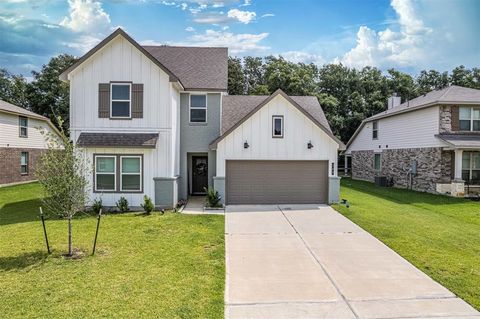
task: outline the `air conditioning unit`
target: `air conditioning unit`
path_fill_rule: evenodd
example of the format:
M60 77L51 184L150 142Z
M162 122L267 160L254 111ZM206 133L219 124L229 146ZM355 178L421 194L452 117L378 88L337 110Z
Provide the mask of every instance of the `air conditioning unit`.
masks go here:
M388 186L387 183L387 177L385 176L375 176L375 185L378 186L382 187L386 187Z

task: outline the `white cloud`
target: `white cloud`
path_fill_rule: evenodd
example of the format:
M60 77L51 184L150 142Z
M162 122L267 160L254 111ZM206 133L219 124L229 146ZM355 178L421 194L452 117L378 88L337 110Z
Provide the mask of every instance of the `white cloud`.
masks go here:
M250 6L251 4L251 0L244 0L244 3L240 5L241 7L244 6Z
M145 46L156 46L165 45L165 43L160 43L154 40L148 39L147 40L139 41L139 44Z
M313 63L317 65L322 65L326 62L324 58L322 56L315 54L309 53L302 51L289 51L279 54L287 60L296 63L300 63L300 62L308 64Z
M237 9L232 9L228 11L227 16L230 18L235 19L244 24L247 24L254 20L256 16L256 13L251 11L244 11Z
M247 33L241 34L235 34L230 32L210 30L206 30L204 34L196 34L190 37L187 42L177 43L173 43L176 45L185 45L208 46L217 46L228 47L230 53L234 54L268 50L269 47L261 44L260 42L266 38L269 34L268 33L252 34Z
M189 32L193 32L196 30L192 27L188 27L184 29L186 30L185 31Z
M111 21L109 16L103 9L100 2L92 0L69 0L69 17L65 17L59 24L76 32L85 32L95 34L102 34L110 29L110 25Z
M268 14L264 14L260 17L262 18L269 17L273 17L276 15L272 13L266 13Z
M188 8L188 4L186 3L181 3L180 6L183 11L187 9Z

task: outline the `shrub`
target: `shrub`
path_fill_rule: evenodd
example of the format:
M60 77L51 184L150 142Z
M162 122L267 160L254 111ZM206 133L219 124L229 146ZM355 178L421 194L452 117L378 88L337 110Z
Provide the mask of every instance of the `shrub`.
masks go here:
M144 203L140 205L144 210L146 214L149 214L153 211L155 207L151 199L151 198L146 195L144 195Z
M212 208L216 207L220 207L222 206L221 201L221 197L218 192L214 188L210 187L207 189L208 188L204 188L206 192L206 200L205 200L207 208L208 207L212 207Z
M98 215L100 211L103 207L102 199L101 198L99 199L95 199L92 204L91 208L94 213Z
M122 196L116 203L116 205L120 212L124 213L125 212L129 211L129 209L128 204L129 206L128 200L124 197Z

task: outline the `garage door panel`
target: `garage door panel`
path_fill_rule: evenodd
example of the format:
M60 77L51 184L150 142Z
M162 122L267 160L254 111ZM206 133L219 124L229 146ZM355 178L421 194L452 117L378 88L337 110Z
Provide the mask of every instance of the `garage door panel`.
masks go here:
M328 161L247 161L227 160L226 165L226 200L227 204L290 204L297 203L301 204L314 203L326 203L328 196Z

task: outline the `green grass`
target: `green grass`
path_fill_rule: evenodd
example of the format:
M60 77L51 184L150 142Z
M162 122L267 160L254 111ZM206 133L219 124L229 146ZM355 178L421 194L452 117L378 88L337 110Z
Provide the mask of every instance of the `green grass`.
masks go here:
M81 216L73 221L74 246L87 252L87 256L77 260L65 259L62 255L67 249L67 224L65 220L51 219L47 221L48 234L53 251L52 255L47 256L40 219L37 212L40 201L41 191L38 183L0 188L0 305L2 318L223 318L224 304L224 216L194 216L171 213L142 216L132 213L119 215L106 215L102 217L96 256L90 256L97 218Z
M341 198L349 200L350 209L343 205L334 205L335 209L382 241L428 275L480 310L480 203L466 200L399 189L376 187L371 183L346 179L342 181Z

